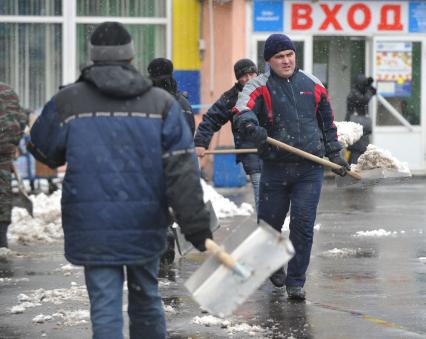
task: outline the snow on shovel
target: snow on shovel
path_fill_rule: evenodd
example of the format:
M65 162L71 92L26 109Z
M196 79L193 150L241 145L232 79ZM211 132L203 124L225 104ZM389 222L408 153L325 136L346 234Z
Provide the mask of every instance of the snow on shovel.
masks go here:
M270 275L289 261L294 256L294 248L289 240L267 224L243 225L232 232L230 236L226 239L221 247L209 238L206 242L206 248L211 255L190 278L186 281L185 286L202 308L217 316L224 317L231 315Z

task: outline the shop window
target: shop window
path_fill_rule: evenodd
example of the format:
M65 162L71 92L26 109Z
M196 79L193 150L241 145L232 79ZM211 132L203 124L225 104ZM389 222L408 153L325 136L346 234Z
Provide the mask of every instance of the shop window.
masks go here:
M303 69L304 67L304 42L302 41L294 41L294 43L296 50L296 64L298 68ZM258 41L257 44L257 62L258 68L260 73L263 73L265 70L265 62L263 56L265 41Z
M147 73L147 67L150 61L155 58L166 55L166 25L126 25L126 27L132 36L133 41L136 53L133 63L136 68L143 73ZM76 51L78 74L81 69L90 63L89 46L89 40L92 33L96 26L93 24L77 24L77 46Z
M61 83L62 69L62 56L61 52L62 28L60 24L4 23L0 23L0 43L2 47L0 50L0 73L2 76L2 81L9 84L15 89L19 96L23 107L33 110L44 105L47 100L57 91Z
M77 16L98 16L129 17L166 17L166 0L104 0L100 1L86 0L77 0Z
M397 42L393 45L391 44L396 42L387 42L393 50L391 56L387 55L385 51L378 50L376 57L376 75L378 82L378 90L391 105L412 125L419 125L421 113L420 101L421 91L421 42ZM402 124L378 101L376 125L381 126L399 126ZM389 74L386 74L386 68L379 66L382 56L387 56L387 62L397 65L401 72L395 73L395 67L390 68ZM392 80L394 76L403 76L405 80L401 78ZM387 76L390 80L380 81L380 79ZM405 45L408 49L398 48L401 44ZM377 45L382 44L378 40Z
M45 16L58 16L62 15L62 0L0 0L0 15L22 15Z

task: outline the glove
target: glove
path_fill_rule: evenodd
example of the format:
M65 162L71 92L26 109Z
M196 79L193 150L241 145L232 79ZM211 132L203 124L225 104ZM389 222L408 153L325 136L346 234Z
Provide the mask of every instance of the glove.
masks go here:
M367 89L374 95L376 95L377 91L377 89L375 87L371 86Z
M265 144L268 136L265 128L258 126L252 123L250 123L245 126L245 133L253 140L255 144L258 148L264 144Z
M350 166L346 160L342 158L338 152L336 153L330 154L328 157L330 161L341 166L343 166L339 169L332 169L332 172L342 177L346 175L347 171L350 171Z
M185 234L185 239L190 242L197 249L202 252L206 251L205 242L206 239L212 239L212 234L209 228L208 230L205 230L190 234Z

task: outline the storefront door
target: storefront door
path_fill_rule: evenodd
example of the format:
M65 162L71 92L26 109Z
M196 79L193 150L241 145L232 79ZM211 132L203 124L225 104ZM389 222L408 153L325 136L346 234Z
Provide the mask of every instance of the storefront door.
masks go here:
M378 97L373 102L373 125L374 129L372 142L376 145L390 151L397 158L408 163L410 169L424 171L426 166L425 159L425 121L426 111L424 99L426 94L426 89L422 81L425 77L426 62L424 56L426 39L422 37L374 37L372 41L372 53L371 57L375 82L379 93L383 98Z

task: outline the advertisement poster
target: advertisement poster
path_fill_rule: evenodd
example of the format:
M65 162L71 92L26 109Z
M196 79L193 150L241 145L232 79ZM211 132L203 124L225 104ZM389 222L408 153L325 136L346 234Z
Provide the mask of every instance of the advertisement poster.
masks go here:
M411 96L412 68L412 42L403 42L381 41L377 42L376 57L376 75L375 79L377 82L378 91L382 96L392 97Z

